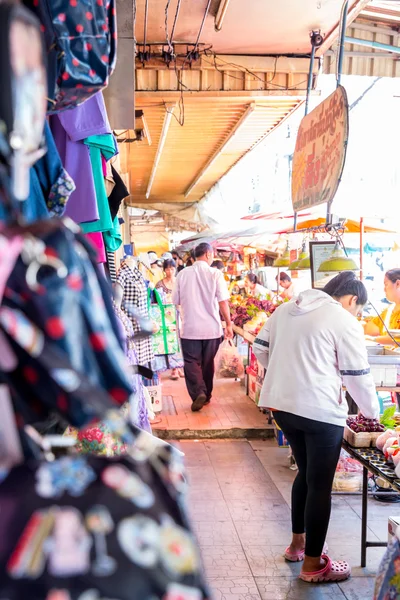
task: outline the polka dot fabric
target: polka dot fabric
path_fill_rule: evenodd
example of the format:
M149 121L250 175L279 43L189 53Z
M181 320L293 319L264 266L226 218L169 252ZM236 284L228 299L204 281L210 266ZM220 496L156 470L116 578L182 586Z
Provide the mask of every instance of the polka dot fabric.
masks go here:
M116 64L116 19L115 0L25 0L25 4L39 17L48 52L48 78L49 96L48 113L56 113L77 106L106 86Z
M82 234L76 235L62 224L56 225L50 221L39 225L46 230L40 236L46 247L45 254L50 257L57 256L67 268L68 274L64 279L58 278L51 269L42 268L39 273L40 292L31 291L26 281L27 265L19 258L7 282L7 288L0 309L0 325L18 359L18 368L6 376L18 402L18 411L28 423L38 422L38 412L43 420L53 412L59 412L71 424L78 427L85 425L93 419L102 418L106 411L116 408L128 400L133 392L132 382L111 300L112 291L104 277L98 273L94 253ZM33 396L38 399L34 411L30 400Z

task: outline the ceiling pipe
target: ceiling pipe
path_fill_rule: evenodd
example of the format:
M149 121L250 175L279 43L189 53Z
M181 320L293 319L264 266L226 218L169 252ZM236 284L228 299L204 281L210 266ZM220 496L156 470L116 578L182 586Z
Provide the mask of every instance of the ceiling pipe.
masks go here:
M341 80L343 68L344 55L345 35L347 26L348 8L349 0L344 0L342 11L341 20L340 37L338 58L337 69L337 87L339 87L341 83Z
M368 47L372 47L379 50L390 52L397 54L400 54L400 47L382 43L370 40L367 40L349 37L345 36L345 42L348 43Z
M224 19L230 2L230 0L220 0L220 2L218 10L215 19L215 30L217 31L221 31L223 24Z
M165 115L161 134L155 158L146 193L146 199L149 199L156 174L157 170L168 134L168 132L173 115L176 104L171 105L166 105L166 111Z
M241 117L235 125L231 131L228 136L220 147L209 160L190 185L184 194L185 198L189 196L194 188L216 160L223 152L228 145L232 140L238 131L244 124L254 111L256 107L255 103L251 103L247 108Z

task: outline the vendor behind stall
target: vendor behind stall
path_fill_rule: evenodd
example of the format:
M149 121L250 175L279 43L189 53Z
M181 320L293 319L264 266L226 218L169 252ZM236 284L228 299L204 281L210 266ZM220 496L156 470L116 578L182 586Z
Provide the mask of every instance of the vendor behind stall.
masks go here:
M272 292L265 287L260 284L257 276L253 273L249 273L245 279L245 286L247 295L258 299L262 299L262 300L271 298L273 296Z
M290 276L285 272L281 272L279 275L279 288L283 288L283 291L278 290L279 296L284 300L291 300L295 294L294 284ZM278 282L278 276L277 279Z
M388 345L395 345L393 338L388 334L388 330L400 330L400 269L393 269L386 272L384 280L384 287L386 298L391 304L382 313L366 323L364 330L365 334L374 337L377 343Z

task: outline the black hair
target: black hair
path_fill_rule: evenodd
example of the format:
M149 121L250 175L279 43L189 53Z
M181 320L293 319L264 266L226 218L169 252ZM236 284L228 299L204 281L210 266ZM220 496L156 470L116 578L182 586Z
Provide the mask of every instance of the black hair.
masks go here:
M368 294L364 284L359 280L354 272L350 271L345 271L340 273L328 282L323 291L332 297L336 298L340 298L347 295L357 296L357 305L364 306L368 301Z
M225 266L222 260L214 260L212 264L211 265L212 268L216 268L217 269L222 270L226 267Z
M392 283L396 283L399 279L400 281L400 269L392 269L388 271L387 271L385 275Z
M174 260L172 259L165 259L163 263L163 268L164 272L167 268L171 267L176 268L176 264Z
M181 257L177 251L176 250L172 250L171 253L174 258L174 254L178 259L181 259Z
M254 284L258 284L260 283L257 276L253 273L248 273L246 276L246 277L250 283Z
M281 281L285 281L290 282L292 281L291 277L285 272L281 272L279 276L279 280Z
M209 252L213 252L212 246L208 243L207 242L203 242L196 246L194 253L195 259L200 258L207 254Z

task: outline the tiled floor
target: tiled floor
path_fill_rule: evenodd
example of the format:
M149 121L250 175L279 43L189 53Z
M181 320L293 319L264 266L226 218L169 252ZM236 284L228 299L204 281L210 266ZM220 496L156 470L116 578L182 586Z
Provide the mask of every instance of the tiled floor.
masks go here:
M181 378L177 381L171 380L165 375L162 379L162 392L165 399L163 409L160 415L161 419L160 423L153 425L154 430L166 429L171 430L229 430L234 428L245 429L265 429L267 425L266 417L246 395L244 386L238 381L226 379L215 381L213 397L210 404L204 407L200 412L192 413L191 408L191 401L186 389L185 381Z
M353 569L353 577L346 583L319 586L302 583L298 579L300 564L285 563L282 553L290 538L290 522L289 499L291 483L295 475L287 466L287 450L277 448L273 440L248 442L240 440L199 442L185 441L177 443L184 453L190 482L189 508L202 551L207 575L216 600L371 600L375 573L383 554L383 549L368 549L368 568L360 569L361 497L334 497L332 518L328 536L329 552L332 557L349 559ZM388 506L370 499L369 539L387 539L387 516L399 513L397 506Z

